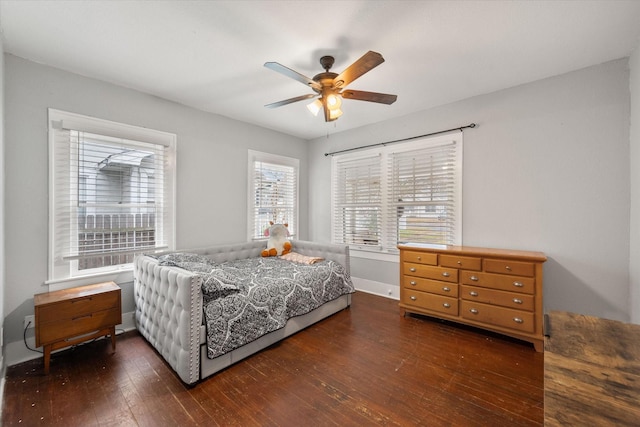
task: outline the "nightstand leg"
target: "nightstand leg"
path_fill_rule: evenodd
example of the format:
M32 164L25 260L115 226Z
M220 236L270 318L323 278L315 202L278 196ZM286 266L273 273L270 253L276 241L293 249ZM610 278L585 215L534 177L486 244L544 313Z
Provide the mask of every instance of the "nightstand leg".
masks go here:
M43 347L44 361L44 374L47 375L49 374L50 361L51 349L51 345L46 345Z
M116 342L115 325L113 328L112 326L110 332L111 338L112 350L115 351L116 347Z

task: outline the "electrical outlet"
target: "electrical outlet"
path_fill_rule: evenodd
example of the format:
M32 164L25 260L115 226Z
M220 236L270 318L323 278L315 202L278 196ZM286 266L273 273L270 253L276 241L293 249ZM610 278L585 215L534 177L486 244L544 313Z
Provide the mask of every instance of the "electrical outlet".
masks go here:
M24 317L24 324L23 329L30 328L34 328L35 326L35 315L29 315Z

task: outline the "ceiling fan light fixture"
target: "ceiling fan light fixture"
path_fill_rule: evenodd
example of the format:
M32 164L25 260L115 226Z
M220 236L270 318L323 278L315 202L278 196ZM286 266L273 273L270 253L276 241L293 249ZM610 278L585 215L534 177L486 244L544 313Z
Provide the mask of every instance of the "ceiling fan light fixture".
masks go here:
M320 100L319 99L315 99L315 100L307 105L308 110L315 116L317 116L320 110L322 110L323 106Z
M341 106L342 102L341 98L339 95L331 93L326 98L327 108L330 110L339 110Z
M330 120L334 120L340 117L343 113L341 109L339 108L329 109L329 118Z

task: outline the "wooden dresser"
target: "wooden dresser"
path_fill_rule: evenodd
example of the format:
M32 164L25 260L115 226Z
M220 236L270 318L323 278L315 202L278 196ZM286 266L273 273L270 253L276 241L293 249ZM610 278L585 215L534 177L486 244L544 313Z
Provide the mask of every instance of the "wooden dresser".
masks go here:
M35 322L35 334L36 346L43 346L44 358L44 371L47 375L49 371L50 357L52 351L58 349L74 345L88 340L107 335L111 336L112 348L115 352L115 326L121 323L121 289L113 282L101 283L38 294L34 295Z
M543 324L543 267L546 257L543 253L537 252L458 246L404 244L397 246L400 250L400 310L402 316L407 312L437 317L493 331L532 343L537 351L543 352L544 347Z

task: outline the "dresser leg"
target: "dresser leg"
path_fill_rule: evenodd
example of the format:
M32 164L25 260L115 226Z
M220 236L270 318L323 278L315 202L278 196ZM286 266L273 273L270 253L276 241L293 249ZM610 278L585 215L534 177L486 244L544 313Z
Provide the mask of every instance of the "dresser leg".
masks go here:
M51 349L51 345L46 345L43 347L44 363L44 374L47 375L49 374L50 362Z

